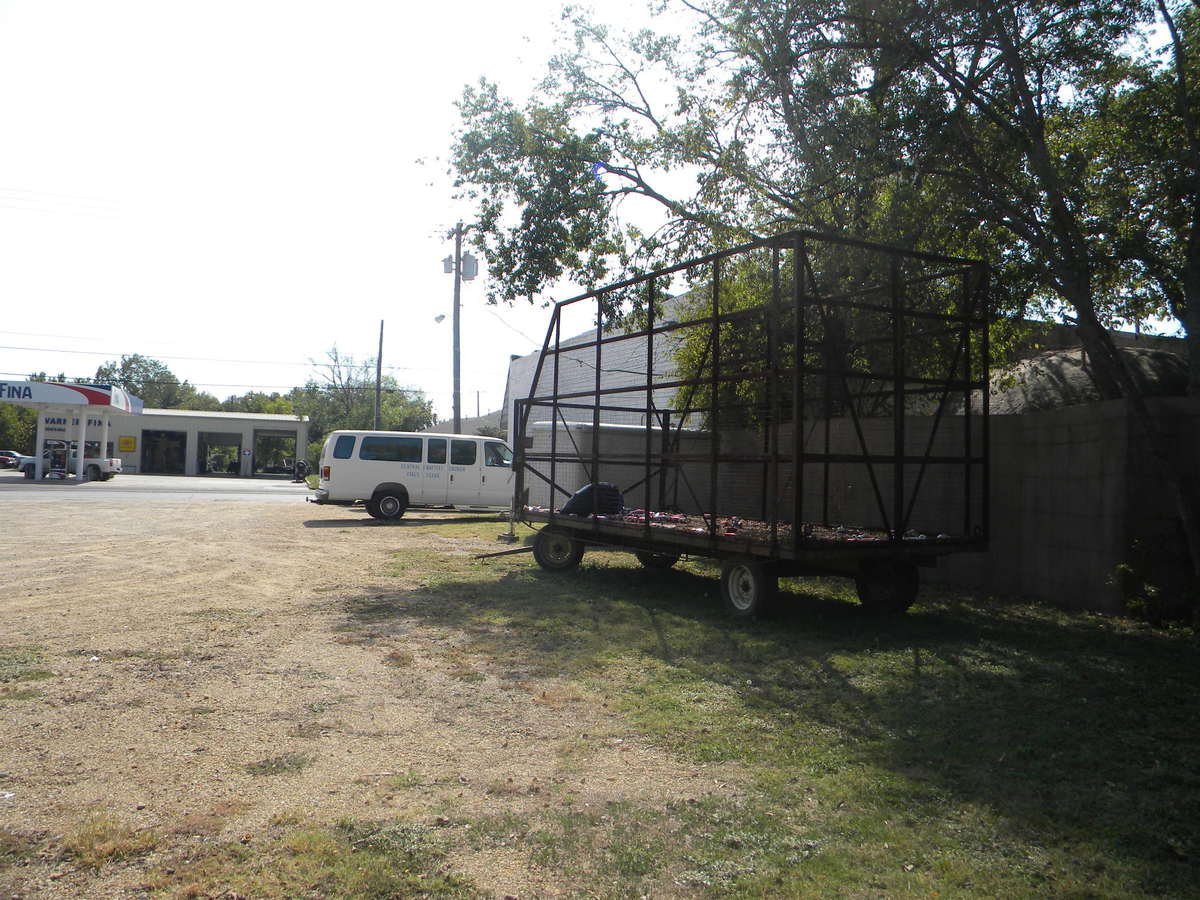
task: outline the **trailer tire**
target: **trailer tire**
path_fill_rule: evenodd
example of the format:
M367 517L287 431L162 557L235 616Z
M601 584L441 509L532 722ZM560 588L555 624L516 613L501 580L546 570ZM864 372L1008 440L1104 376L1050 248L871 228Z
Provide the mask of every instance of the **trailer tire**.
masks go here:
M87 468L87 481L96 481L100 480L101 473L99 467L95 465L89 465Z
M377 518L386 521L396 521L403 517L408 507L407 495L396 491L387 490L376 494L371 501L378 512Z
M635 555L640 564L646 568L662 570L666 570L672 568L679 559L681 555L674 553L657 553L646 551L637 551Z
M35 469L33 464L28 464L21 468L25 479L33 480L35 476Z
M544 528L538 533L533 546L533 553L535 560L544 570L558 572L567 571L579 565L584 553L584 547L581 542L571 537L569 533L558 529Z
M868 612L879 614L898 614L906 612L915 602L919 586L919 575L916 565L904 561L888 560L865 564L856 576L856 588L861 606Z
M774 604L777 592L777 575L769 566L758 562L735 561L724 564L720 580L721 596L726 612L736 618L748 618L766 615Z
M381 516L379 509L374 500L367 500L364 504L365 509L372 518L380 520Z

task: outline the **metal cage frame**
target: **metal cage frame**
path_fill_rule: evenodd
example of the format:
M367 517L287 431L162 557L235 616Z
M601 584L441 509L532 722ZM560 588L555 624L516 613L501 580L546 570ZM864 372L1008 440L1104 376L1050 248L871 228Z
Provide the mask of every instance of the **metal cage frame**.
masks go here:
M982 548L988 540L989 452L989 268L984 262L796 229L709 254L584 293L555 304L527 397L515 401L515 513L525 520L569 529L579 540L640 550L800 561L829 552L936 555ZM813 533L809 522L829 525L830 467L841 462L865 467L884 529L877 539L851 544ZM643 503L645 522L636 528L595 516L580 518L559 513L555 502L574 491L557 479L562 465L582 464L589 482L626 481L621 491ZM917 545L905 535L927 471L943 466L962 467L962 527ZM720 533L718 488L721 466L755 465L761 468L761 517L770 532L766 540L734 539ZM722 386L762 379L765 401L754 408L763 437L762 453L729 453L720 446L724 415L731 413L718 399ZM651 511L665 511L677 502L683 465L708 466L709 496L691 498L703 511L708 534L663 532L651 525ZM859 370L828 349L834 324L849 315L872 316L888 325L859 344L879 347L891 364L889 371ZM703 358L695 372L655 381L655 339L661 335L688 328L709 330ZM760 305L734 310L722 309L722 292L730 283L729 268L754 251L770 255L770 288ZM745 327L756 322L766 331L766 360L761 372L727 371L722 355L722 327ZM704 315L684 322L662 320L663 286L682 274L702 281L712 295ZM644 454L606 455L600 452L601 414L617 411L644 415ZM606 349L633 339L646 341L645 377L636 386L604 386L602 376ZM838 254L880 262L871 272L887 272L883 282L832 292L813 259L838 260ZM644 291L644 326L624 333L605 333L604 300L634 290ZM872 452L864 435L861 413L868 402L892 409L892 453ZM592 354L596 376L590 390L560 392L560 362L566 352ZM595 304L595 331L590 340L563 345L562 315L569 306ZM910 452L907 430L917 396L937 397L929 439L922 452ZM941 374L913 374L906 360L919 335L950 341L940 352ZM858 442L857 452L835 453L829 446L829 419L836 397L848 414ZM686 420L702 414L711 434L708 453L681 453L680 438ZM961 445L956 453L934 453L934 439L950 416L963 419ZM534 454L530 415L535 408L550 409L550 452ZM935 282L952 303L942 311L912 307L908 298ZM591 453L581 454L566 412L591 413ZM815 464L823 474L820 511L805 506L804 471ZM551 498L548 509L528 507L530 477L548 484ZM805 440L805 426L819 411L826 421L824 446L812 447ZM683 398L682 409L658 408L653 392L672 388ZM641 406L615 406L605 400L619 394L645 396ZM878 473L890 466L891 492L882 489ZM791 472L791 490L782 497L781 469ZM791 424L790 446L782 446L780 425ZM709 391L710 405L692 404L702 391ZM548 374L550 391L538 393L543 376ZM570 446L559 441L560 422ZM790 355L780 347L791 340ZM915 479L905 469L916 466Z

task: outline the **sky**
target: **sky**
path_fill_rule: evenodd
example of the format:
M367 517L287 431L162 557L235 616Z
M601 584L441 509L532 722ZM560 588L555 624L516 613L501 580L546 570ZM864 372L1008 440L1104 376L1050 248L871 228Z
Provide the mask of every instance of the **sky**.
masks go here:
M442 420L451 417L452 279L440 261L454 249L445 236L457 220L471 221L471 207L454 201L446 162L457 118L454 102L465 85L486 76L516 100L524 99L544 72L561 6L559 0L460 0L452 5L362 0L319 3L300 0L56 2L0 0L0 379L21 378L33 371L91 377L100 364L132 352L163 360L179 377L221 398L250 390L283 390L305 382L331 346L358 359L373 358L384 319L383 366L404 386L423 390ZM538 349L550 315L541 306L493 307L486 304L486 274L462 286L462 415L501 408L509 356ZM598 18L636 28L651 22L644 0L609 0Z

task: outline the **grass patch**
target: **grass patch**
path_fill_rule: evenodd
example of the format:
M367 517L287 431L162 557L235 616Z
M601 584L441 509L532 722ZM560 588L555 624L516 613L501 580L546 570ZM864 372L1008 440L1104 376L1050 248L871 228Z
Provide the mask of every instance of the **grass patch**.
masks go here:
M320 722L306 722L304 723L297 723L288 730L288 735L294 737L309 740L319 738L325 732L330 730L330 725Z
M395 667L407 667L412 665L415 660L413 653L407 650L393 650L384 655L384 664Z
M446 653L446 660L450 677L469 683L476 683L484 680L485 675L474 667L464 652L458 648L454 648Z
M79 867L96 869L109 862L143 854L154 848L157 842L157 837L152 830L137 830L107 814L97 814L88 818L65 836L62 843L62 849Z
M53 673L41 667L44 655L42 648L30 646L0 646L0 684L42 680L53 677Z
M250 774L256 776L271 776L296 773L308 768L314 761L314 757L306 754L295 752L280 755L263 759L246 765L245 770Z
M32 837L0 826L0 872L11 866L37 858L40 841Z
M389 777L385 783L390 787L396 789L409 789L421 786L425 783L424 778L418 773L410 769L409 771Z
M719 609L715 566L689 561L668 572L645 571L626 554L589 553L578 571L546 574L521 556L479 561L468 556L404 549L392 569L403 589L347 600L347 627L384 627L407 619L467 637L458 649L471 671L519 684L534 679L577 686L582 699L556 698L547 705L602 702L647 739L696 765L729 764L749 780L750 796L735 803L697 796L694 803L657 810L545 809L532 819L493 816L473 823L470 840L481 846L526 846L533 865L583 873L570 889L587 891L607 878L638 884L645 892L702 891L756 895L802 894L1107 895L1188 894L1200 880L1200 740L1191 673L1200 669L1200 645L1191 629L1161 630L1136 622L926 588L910 615L894 618L862 616L849 583L836 578L784 581L785 610L771 622L730 621ZM492 542L496 523L423 524L421 534ZM587 754L581 746L563 749L569 758Z
M319 715L332 709L347 699L343 694L317 701L314 701L304 704L304 709L311 713Z
M421 897L472 897L477 895L469 883L444 871L444 849L428 827L400 822L341 822L334 826L296 824L290 819L274 825L269 833L246 844L232 843L158 871L143 886L148 890L182 896L240 896L282 898L311 896L370 898Z
M0 702L11 701L22 701L36 699L43 696L43 692L35 688L14 688L4 687L0 689Z

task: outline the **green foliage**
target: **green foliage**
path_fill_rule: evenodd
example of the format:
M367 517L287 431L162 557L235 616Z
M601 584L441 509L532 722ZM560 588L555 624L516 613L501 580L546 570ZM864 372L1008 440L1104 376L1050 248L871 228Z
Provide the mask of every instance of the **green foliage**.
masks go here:
M0 449L11 449L26 455L32 455L36 437L37 419L35 411L6 403L0 405Z
M287 415L295 414L292 398L275 392L270 393L250 391L245 394L230 396L219 405L222 411L235 412Z
M110 361L97 368L95 379L98 383L112 384L122 388L142 400L146 408L173 408L207 410L217 410L221 408L219 401L210 394L199 391L185 380L181 382L164 362L135 353L121 356L120 362Z
M361 363L341 354L335 346L328 353L328 361L319 366L320 376L293 390L288 398L295 414L309 416L310 434L309 459L314 462L318 458L324 437L329 432L340 429L372 429L374 424L375 380L375 362L372 358ZM434 421L432 402L426 399L421 392L401 388L393 376L384 375L381 384L381 426L382 430L417 431L428 428Z
M482 80L478 87L467 87L458 104L466 126L454 147L454 165L461 174L456 183L479 204L479 222L473 240L486 257L490 273L489 299L509 301L533 295L567 272L590 285L598 284L608 272L604 257L618 248L609 231L609 203L596 172L611 154L599 133L578 134L572 129L568 109L562 105L536 105L521 111L499 96L496 86Z
M993 307L1002 314L1078 315L1103 323L1130 323L1180 311L1188 264L1200 293L1200 112L1195 9L1183 3L1160 6L1158 20L1178 27L1179 50L1158 61L1138 49L1156 8L1141 0L1116 3L883 4L852 0L703 0L672 19L673 34L614 33L571 9L562 21L569 50L552 59L544 85L520 107L487 84L464 92L454 163L463 195L479 202L479 243L489 248L500 299L532 294L565 273L589 284L606 267L628 271L795 226L877 239L894 245L986 259L998 274ZM553 228L607 238L586 251L559 241L519 242L516 211L533 208L539 236ZM643 197L661 206L668 222L651 235L621 223L619 199ZM696 172L694 191L666 175L681 169Z

